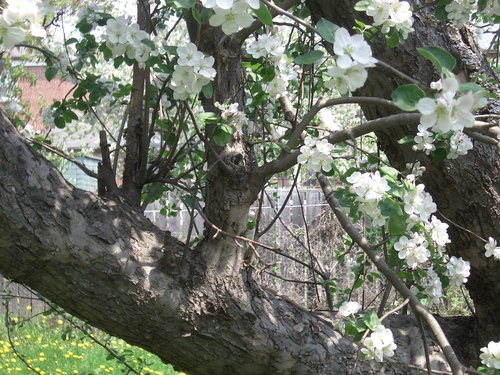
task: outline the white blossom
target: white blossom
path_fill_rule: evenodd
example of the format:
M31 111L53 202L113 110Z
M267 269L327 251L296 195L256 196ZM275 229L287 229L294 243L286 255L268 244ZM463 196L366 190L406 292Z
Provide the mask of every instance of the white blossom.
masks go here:
M500 370L500 342L489 342L487 347L480 348L481 353L479 357L480 357L482 363L486 365L487 367L495 369Z
M417 105L417 109L422 115L420 121L424 128L430 128L436 132L446 133L450 131L460 131L465 127L473 127L475 119L471 111L476 103L472 91L466 94L457 98L455 97L459 87L458 81L453 76L433 84L437 89L441 89L435 98L421 98Z
M408 237L403 235L399 239L394 245L394 249L398 252L398 257L401 259L405 259L409 267L413 269L427 261L431 254L427 247L428 244L424 237L418 233L414 233Z
M490 257L493 256L495 260L500 260L500 247L497 247L497 241L491 237L490 236L487 244L486 242L485 246L484 246L486 250L485 255L486 257Z
M452 256L446 266L448 270L450 277L450 284L453 285L459 286L466 282L470 274L470 262L466 261L461 258L457 258L454 256Z
M390 329L386 328L382 325L379 325L373 333L369 337L364 340L364 345L361 351L365 356L366 359L374 359L378 362L383 362L383 356L392 357L397 346L394 342L393 334Z
M222 31L227 35L231 35L243 28L249 27L253 22L253 17L246 12L248 7L247 3L243 1L236 1L231 8L225 9L218 7L214 7L214 14L209 20L210 25L215 27L220 26L222 27Z
M424 128L422 124L419 124L417 128L418 130L417 134L414 138L415 145L412 147L414 151L420 150L424 151L428 155L435 150L435 146L433 143L434 139L433 138L433 133Z
M372 56L372 52L370 47L361 34L357 34L350 36L348 31L344 28L339 28L335 33L335 41L333 47L336 58L337 66L343 69L347 69L356 64L357 63L366 67L375 65L376 60Z
M444 246L450 242L450 240L447 231L449 225L440 221L439 219L432 215L430 222L425 223L425 228L429 233L431 238L435 243L436 245L440 247Z
M344 317L348 317L348 316L356 314L361 308L360 304L354 301L346 301L344 302L343 302L339 309L338 314Z
M409 3L405 1L389 0L372 0L366 11L367 15L373 17L374 21L373 26L381 26L382 33L386 34L393 28L401 33L401 34L405 40L409 33L413 31L413 20L414 22L412 11Z
M342 94L346 94L355 90L363 86L367 78L368 74L364 65L355 63L348 68L343 68L336 66L329 68L326 73L327 76L331 77L331 79L326 80L324 84L325 87L330 89L335 88Z
M435 271L430 269L426 272L428 277L423 278L420 284L424 289L423 293L429 297L427 303L427 307L430 308L434 305L440 304L442 295L442 285L441 281L439 277Z
M450 152L447 156L448 159L455 159L462 155L466 155L468 151L472 149L473 145L471 139L467 135L462 132L458 131L450 138Z
M448 14L448 19L450 19L457 28L462 28L465 23L469 21L471 13L477 9L477 2L474 0L453 0L445 6L445 9Z

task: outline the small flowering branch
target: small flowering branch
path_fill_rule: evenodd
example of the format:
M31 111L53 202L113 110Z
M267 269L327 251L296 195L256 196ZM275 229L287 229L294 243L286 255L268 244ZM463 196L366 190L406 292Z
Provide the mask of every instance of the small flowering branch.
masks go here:
M402 113L368 121L350 129L333 133L328 138L329 143L335 144L365 135L371 132L404 125L417 126L420 120L420 114L416 113ZM278 159L270 163L265 164L260 168L260 173L265 174L275 174L286 170L297 164L297 159L300 154L300 150L290 152L284 150ZM304 128L300 133L305 129L314 116L310 116L308 121L304 118L299 125L297 129ZM295 137L294 143L298 142L299 137ZM320 108L314 107L317 113ZM294 137L297 131L290 137ZM289 144L292 144L289 140ZM385 101L390 103L390 101Z
M358 230L352 223L348 216L342 212L340 205L334 197L334 191L325 175L317 173L318 182L319 181L327 201L342 227L352 239L355 242L359 245L368 256L377 268L404 298L409 300L410 305L417 315L418 314L427 322L443 352L451 368L454 375L464 375L464 366L460 363L447 338L433 315L422 305L418 299L409 289L405 284L387 264L376 251L369 242Z

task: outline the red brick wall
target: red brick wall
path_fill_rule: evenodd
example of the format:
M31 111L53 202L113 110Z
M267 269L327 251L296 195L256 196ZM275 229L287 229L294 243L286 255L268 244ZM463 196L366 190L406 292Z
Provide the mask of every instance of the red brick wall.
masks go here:
M21 78L19 85L23 92L21 100L29 103L29 111L32 116L29 121L36 130L41 130L43 126L41 115L43 109L52 104L54 100L62 100L71 90L75 85L71 83L62 81L58 76L54 77L50 82L45 79L45 66L29 66L26 67L28 71L36 76L37 80L36 85L32 86L27 79Z

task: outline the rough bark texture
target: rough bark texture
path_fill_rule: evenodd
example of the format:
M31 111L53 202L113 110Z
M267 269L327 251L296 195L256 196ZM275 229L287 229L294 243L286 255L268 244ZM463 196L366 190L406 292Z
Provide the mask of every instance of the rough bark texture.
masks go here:
M484 242L477 238L474 233L485 239L489 237L500 238L499 213L499 173L498 148L475 141L473 151L457 159L436 163L424 154L415 154L410 145L402 146L396 142L409 132L415 132L414 128L402 126L376 132L379 142L392 164L399 168L404 168L406 163L413 162L418 159L427 170L423 177L423 181L442 214L455 224L450 224L449 232L452 243L449 247L450 254L463 258L471 263L471 275L466 285L474 302L476 312L473 333L474 340L467 341L468 345L455 347L464 359L476 367L479 348L486 346L488 341L500 341L500 316L497 312L500 307L500 281L499 262L484 257ZM433 17L433 8L424 3L414 2L413 7L420 10L415 14L414 31L405 43L393 49L388 48L383 40L377 38L372 45L374 56L426 85L440 78L431 63L418 54L416 48L431 45L440 47L452 53L458 62L454 72L460 81L467 82L473 73L493 74L470 32L465 29L458 32L450 23L438 21ZM354 19L363 19L363 15L353 10L351 1L336 1L334 8L328 0L312 0L308 2L316 21L322 17L348 29L354 25ZM389 99L392 92L398 85L409 83L384 68L371 69L366 85L358 91L356 95L381 97ZM363 111L368 120L394 114L387 108L372 106L364 106Z
M1 257L0 272L7 277L30 286L73 314L99 328L159 355L162 359L191 374L349 374L356 363L357 347L331 328L331 312L322 317L308 311L269 291L262 290L237 263L231 275L221 273L219 267L221 260L205 254L221 254L214 241L205 243L191 252L181 261L184 245L162 232L141 215L138 210L119 200L107 200L75 188L66 182L52 165L32 149L0 112L0 253ZM420 340L412 340L416 334L408 323L409 317L399 317L394 322L398 344L409 349L400 351L401 360L421 365L423 358ZM411 374L416 372L399 364L378 365L370 362L359 362L354 373L390 373ZM242 251L237 245L221 240L226 254ZM436 370L446 368L438 353L434 358Z

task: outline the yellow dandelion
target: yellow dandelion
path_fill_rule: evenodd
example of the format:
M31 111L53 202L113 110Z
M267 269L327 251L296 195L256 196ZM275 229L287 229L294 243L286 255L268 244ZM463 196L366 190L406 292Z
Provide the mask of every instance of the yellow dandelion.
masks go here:
M63 320L59 319L57 322L58 325L62 325L63 324Z
M32 310L32 306L31 305L27 305L29 306L26 306L26 310L31 311Z

